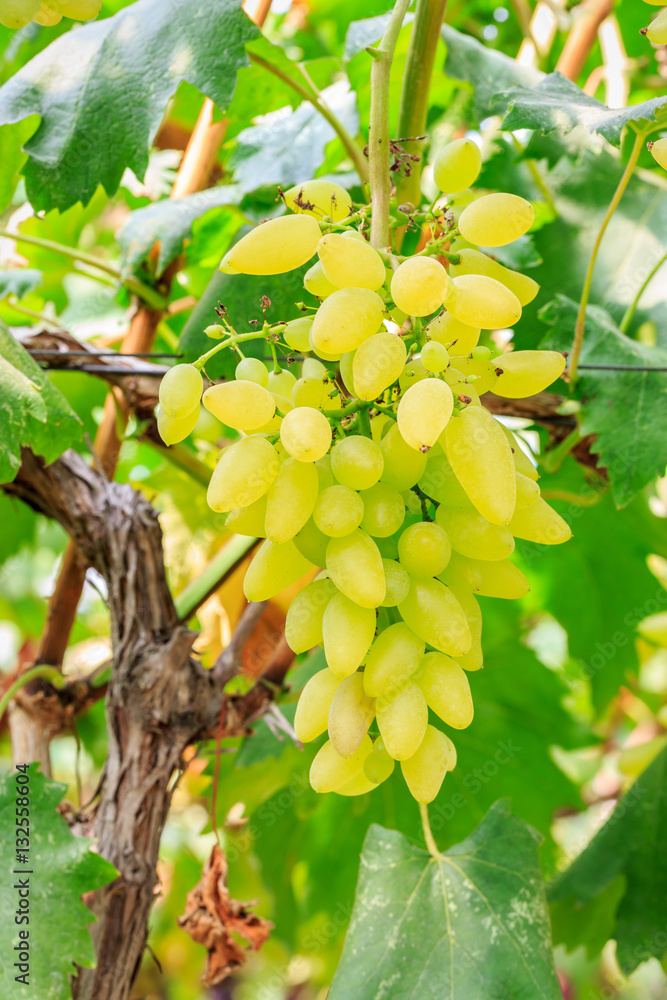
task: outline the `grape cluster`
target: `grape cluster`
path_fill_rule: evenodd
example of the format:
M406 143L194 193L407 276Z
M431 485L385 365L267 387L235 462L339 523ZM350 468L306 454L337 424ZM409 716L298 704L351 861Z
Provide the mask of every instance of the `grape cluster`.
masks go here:
M0 24L13 29L23 28L32 21L43 26L52 26L58 24L63 16L79 21L88 21L94 19L100 12L102 5L102 0L0 0Z
M316 180L284 194L293 212L260 225L229 250L220 267L228 273L275 274L303 266L318 254L303 283L322 301L315 311L289 323L263 326L267 349L304 354L300 377L275 363L271 372L261 359L240 357L234 381L211 385L203 394L203 405L223 423L243 435L221 453L209 485L208 502L234 532L265 538L247 571L244 587L248 601L267 600L317 567L320 571L295 597L287 614L286 639L296 654L321 644L328 664L307 682L296 709L295 731L305 743L328 731L329 739L315 755L309 778L315 791L360 795L388 778L398 760L411 794L421 803L432 801L457 757L451 738L429 722L429 709L451 729L468 727L474 715L468 673L482 668L480 596L519 598L529 590L525 576L510 559L517 538L554 545L570 538L569 526L540 496L537 470L511 434L479 401L482 392L518 399L543 390L564 372L564 356L552 351L512 351L492 359L491 349L478 345L481 330L512 326L539 289L533 279L509 270L477 248L502 246L522 236L533 223L533 207L522 198L504 192L468 198L455 224L441 214L440 229L425 251L405 259L373 249L363 234L369 208L354 211L347 192L328 181ZM203 386L200 369L224 345L236 348L260 332L237 335L226 320L206 332L225 339L196 364L173 367L161 383L159 427L166 443L183 439L196 423ZM450 197L474 184L482 162L475 143L460 139L446 147L435 162L435 181Z

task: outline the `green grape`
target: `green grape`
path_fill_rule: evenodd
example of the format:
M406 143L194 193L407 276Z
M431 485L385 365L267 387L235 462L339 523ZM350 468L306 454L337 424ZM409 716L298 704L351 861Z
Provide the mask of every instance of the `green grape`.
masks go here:
M667 647L667 612L663 611L648 616L641 621L637 627L640 634L653 643L663 647Z
M313 464L301 462L289 457L281 465L277 475L267 494L266 520L265 525L266 537L275 543L281 544L292 539L305 524L312 514L318 494L319 482L317 471Z
M333 474L338 482L354 490L366 490L376 484L383 472L384 464L383 454L379 446L369 438L359 435L352 435L341 439L336 443L331 454L331 465Z
M338 676L349 676L360 666L369 650L374 636L376 624L375 608L362 607L341 593L337 593L328 604L323 618L323 645L328 665Z
M468 325L488 329L499 329L513 326L521 317L522 310L518 299L514 293L494 278L475 274L466 274L452 279L452 292L447 301L447 309L455 318Z
M397 421L400 432L406 443L414 449L425 453L434 445L447 425L453 411L454 402L451 390L445 382L435 378L430 378L413 385L404 393L400 400L397 411Z
M534 221L534 211L531 203L516 195L505 193L495 193L482 196L465 207L458 221L459 230L463 239L473 244L491 247L498 247L511 243L528 232Z
M286 326L282 334L283 339L291 349L299 353L306 353L310 351L310 332L314 318L310 316L304 316L291 321Z
M509 523L509 529L515 537L542 544L553 545L564 543L572 537L571 529L564 519L540 497L534 503L515 511L513 518Z
M350 758L357 752L375 715L375 700L368 697L364 691L362 673L356 672L344 679L336 691L330 706L328 725L328 732L331 743L338 754L343 757Z
M395 765L394 759L388 754L381 736L374 741L372 752L364 759L363 772L365 777L375 785L377 785L388 779L394 771Z
M351 758L344 758L338 754L330 741L326 742L317 753L310 768L310 783L314 790L321 793L334 791L338 790L362 771L364 761L372 749L372 743L370 738L367 734L362 740L360 747Z
M255 383L267 389L269 382L269 373L264 363L260 359L249 357L241 360L238 364L235 371L235 378L238 380L243 380Z
M352 369L355 390L353 394L366 401L377 399L383 392L399 378L405 365L407 352L404 342L398 335L387 332L380 332L370 337L361 344L354 354Z
M397 561L384 557L382 561L385 574L386 592L385 598L380 605L383 607L395 607L406 598L410 587L410 578L406 570Z
M278 473L279 465L279 457L275 449L265 437L259 434L244 438L225 448L214 470L207 492L207 503L216 512L226 512L236 508L248 506L268 492Z
M471 359L474 361L488 361L492 355L492 351L488 347L482 346L478 346L471 351Z
M429 341L438 342L449 349L449 353L455 356L463 356L469 354L477 345L481 332L480 328L469 325L460 321L447 311L443 311L426 326L425 333Z
M414 385L418 382L428 378L429 374L422 362L420 357L414 357L406 365L399 379L399 385L401 390L407 389Z
M363 608L376 608L384 600L386 589L381 555L373 539L365 532L359 528L343 538L332 538L327 546L326 559L326 567L334 583L340 591Z
M365 691L370 697L380 697L402 686L417 669L424 654L424 642L405 624L400 622L390 626L381 632L371 647L367 657L363 674Z
M193 431L199 420L201 411L198 403L190 414L177 418L168 416L163 410L161 404L157 407L156 412L158 432L165 444L169 446L184 440Z
M529 506L537 501L540 497L540 488L536 481L516 471L516 484L517 494L515 511Z
M387 537L395 533L401 526L405 517L405 505L400 493L393 487L380 481L370 488L362 491L360 497L363 503L363 516L359 525L373 537Z
M325 401L325 387L321 378L317 377L301 378L296 381L292 393L292 398L291 400L295 407L308 407L320 409Z
M447 370L444 374L445 381L452 385L458 385L469 377L474 376L473 381L466 387L477 396L493 389L498 379L495 362L480 360L476 360L472 358L456 358L453 362L454 367Z
M510 528L503 525L493 524L480 515L475 508L463 509L442 505L436 510L436 523L446 531L453 550L469 558L494 561L507 558L514 550L515 545Z
M329 577L320 577L301 589L291 602L287 612L285 628L285 638L290 648L296 653L302 653L322 643L323 637L323 617L329 602L337 592Z
M331 460L330 455L326 454L315 462L315 466L318 474L319 484L319 491L322 492L331 486L335 485L335 481L331 469Z
M480 670L483 666L483 653L481 641L482 631L482 615L480 607L471 589L456 577L454 573L449 573L449 566L440 578L450 589L459 602L464 612L471 634L471 647L467 653L457 657L456 662L468 672Z
M384 312L384 303L377 293L369 289L348 287L335 291L322 303L316 313L311 333L311 344L318 355L322 356L321 352L339 355L357 348L369 337L376 333L382 324Z
M554 351L537 351L527 350L510 352L497 359L494 363L502 372L494 386L494 394L508 398L523 398L541 392L554 382L563 373L567 360L562 353Z
M474 507L455 475L448 459L438 445L429 455L424 474L419 481L419 488L429 497L439 503L474 511Z
M435 257L415 256L401 263L393 275L391 282L391 295L396 306L410 316L423 316L431 314L440 308L451 290L451 283L448 273Z
M368 780L362 770L356 774L353 778L346 782L341 786L335 789L335 794L349 797L354 796L358 796L371 792L376 787L374 783Z
M362 233L357 230L348 229L343 232L342 235L345 238L350 239L354 239L361 242L366 243L366 239Z
M512 431L501 423L500 425L510 445L516 470L524 476L535 481L539 478L539 474L536 468L528 456L518 442Z
M329 712L332 701L342 680L326 668L319 671L310 678L301 692L297 705L294 720L294 730L298 739L304 743L310 742L327 730Z
M406 443L396 423L392 423L387 433L381 441L379 446L383 457L384 465L381 477L381 481L395 488L400 492L411 488L421 477L426 469L427 459L426 454L416 450Z
M516 475L511 449L498 421L485 408L469 406L447 426L444 438L445 452L454 472L470 499L481 515L494 524L507 525L514 513L516 497Z
M302 366L302 378L319 378L324 379L327 372L327 368L319 359L308 357L304 359Z
M59 8L63 15L69 18L80 21L88 21L93 19L99 14L102 4L102 0L59 0Z
M338 485L333 485L322 491L317 498L313 514L313 518L318 528L326 535L332 537L342 537L348 535L360 526L364 513L364 502L358 493L346 486Z
M667 137L663 137L648 144L648 147L654 159L662 168L667 170ZM659 0L659 3L662 4L663 0Z
M321 178L316 178L290 188L283 195L285 203L292 212L310 215L319 220L330 217L335 223L345 218L351 213L352 200L347 191L335 182Z
M269 372L268 388L271 392L280 395L289 400L296 381L295 375L291 372L285 369Z
M297 407L286 414L280 429L280 435L281 441L287 452L294 458L303 462L313 462L323 457L329 449L332 435L331 428L327 419L322 412L310 407Z
M463 248L457 251L460 258L459 264L450 264L450 273L453 278L467 274L485 275L497 280L514 293L522 307L534 300L540 289L539 284L529 276L510 270L488 256L475 249Z
M354 381L353 363L357 351L350 351L343 354L340 360L339 367L340 376L346 389L350 396L356 396Z
M59 23L62 19L62 14L49 8L43 3L37 14L35 14L34 19L35 23L45 26L53 26Z
M385 270L383 262L375 249L363 239L346 239L343 235L331 233L321 237L317 249L325 277L337 288L361 288L375 291L383 285L385 278Z
M442 371L448 367L449 363L449 353L446 347L442 344L436 341L428 341L422 348L420 354L422 363L427 371L437 373Z
M333 285L325 275L320 259L315 264L311 266L304 276L304 288L314 296L319 299L324 300L334 292L338 290L337 286ZM308 317L310 318L312 323L312 317Z
M470 629L460 604L451 591L439 580L428 578L411 577L411 586L407 598L397 606L404 621L424 642L438 650L454 657L464 655L471 647L471 636Z
M398 551L400 563L411 576L426 577L435 576L444 570L451 556L451 544L446 532L439 524L426 521L421 521L407 527L402 533L398 541Z
M480 149L473 140L466 138L461 138L448 143L438 154L433 165L433 180L440 191L452 194L460 192L470 187L478 177L482 163Z
M423 693L419 686L409 680L397 693L380 697L377 703L377 723L387 753L396 760L404 760L410 758L418 749L423 739L428 723L428 707Z
M179 364L169 369L160 382L159 393L159 400L162 410L166 416L177 419L189 416L199 404L202 396L203 388L203 380L201 374L192 364Z
M530 589L527 579L520 569L508 560L491 561L470 559L454 552L449 565L440 577L449 585L451 581L457 581L479 595L511 600L523 597ZM457 658L457 654L450 654Z
M276 403L271 393L256 382L243 380L212 385L204 393L202 401L207 410L224 424L237 430L252 431L262 427L270 421L276 411Z
M302 555L291 540L282 544L275 544L267 539L261 545L248 568L244 581L244 594L249 601L263 601L271 598L300 579L312 567L312 563Z
M290 399L275 392L270 392L275 404L276 410L277 411L276 416L281 414L283 415L294 409L294 405ZM263 431L261 433L267 433L269 432ZM282 426L278 423L278 427Z
M420 746L412 757L401 762L402 773L411 794L416 801L425 804L432 802L437 796L448 770L453 770L456 764L456 752L453 744L444 733L429 724Z
M645 35L647 39L655 45L667 45L667 7L659 12L657 16L645 30Z
M329 537L320 532L315 523L312 517L311 517L293 539L296 548L312 563L317 566L324 567L326 560L326 552L329 541Z
M220 266L221 271L232 274L239 273L262 275L285 273L299 268L312 258L316 252L321 233L318 222L309 215L288 215L264 222L248 233L226 253Z
M266 494L248 506L234 509L229 512L225 524L227 529L241 535L260 537L266 537L265 530L265 523L267 499Z
M415 676L416 683L422 691L428 705L447 725L457 729L467 728L473 720L474 711L469 682L463 669L453 659L439 652L429 652L424 657Z

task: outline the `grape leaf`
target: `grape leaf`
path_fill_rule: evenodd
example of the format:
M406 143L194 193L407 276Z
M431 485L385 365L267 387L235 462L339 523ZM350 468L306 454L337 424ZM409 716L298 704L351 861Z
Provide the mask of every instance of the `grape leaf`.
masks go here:
M19 173L27 157L22 148L24 143L34 131L38 124L38 120L36 116L14 124L0 125L0 161L2 168L0 175L0 211L4 211L11 204L19 178Z
M111 17L93 22L59 37L0 88L0 124L15 123L35 113L41 116L41 125L24 147L29 158L23 169L29 198L35 209L66 208L80 200L87 204L101 183L109 195L115 194L126 166L142 179L148 163L148 150L165 113L166 103L185 79L225 109L233 98L238 68L249 65L243 44L258 35L258 29L242 10L240 0L140 0Z
M617 943L616 955L622 970L626 975L651 956L661 959L667 948L667 937L665 933L665 900L667 896L667 857L664 850L663 835L667 822L667 748L646 769L620 800L611 816L581 853L563 873L555 878L548 889L548 898L553 904L561 901L576 913L581 904L589 903L605 890L619 875L625 876L625 887L615 912L614 937Z
M512 815L503 800L494 805L477 829L464 841L435 858L414 845L400 833L372 825L365 840L354 908L339 967L328 995L329 1000L375 1000L379 998L433 1000L498 1000L509 997L554 1000L562 998L551 955L549 922L538 859L539 835L520 819Z
M91 840L72 835L65 821L56 810L67 786L47 779L33 763L29 767L29 863L17 864L15 838L8 833L16 828L17 797L26 786L18 784L14 773L0 776L0 828L6 833L0 844L0 904L5 917L0 934L0 989L5 1000L21 1000L29 993L43 1000L67 1000L71 996L69 976L75 972L74 966L94 967L95 953L88 926L95 918L81 900L82 894L96 889L112 881L117 875L116 869L107 861L90 850ZM28 989L14 978L19 972L13 965L17 958L14 948L20 944L19 931L28 929L29 933L30 972ZM19 902L17 884L22 878L30 881L30 925L17 925L12 918ZM31 871L31 875L20 875L22 869Z
M631 122L651 122L656 120L656 112L667 103L667 95L621 109L609 109L603 103L588 95L575 84L558 72L553 72L529 89L524 87L499 95L499 100L506 99L509 109L501 125L504 130L512 131L524 128L548 133L554 131L566 134L579 125L594 133L599 133L613 145L619 146L623 128Z
M27 445L49 463L81 437L81 423L65 399L52 384L46 374L15 340L4 325L0 323L0 411L2 415L3 432L0 438L0 483L9 482L14 478L20 465L20 448Z
M608 470L612 490L617 507L622 508L651 480L664 474L667 463L667 372L581 370L575 389L576 397L582 401L581 420L582 435L597 434L591 450L600 457L600 463ZM667 366L667 352L630 339L619 330L607 312L599 306L588 307L581 363L626 365L651 368ZM540 312L541 318L553 328L545 344L556 350L570 350L578 306L564 296L558 296Z
M376 44L381 38L387 26L392 15L391 11L386 13L356 21L349 24L345 38L343 57L344 61L348 61L368 47ZM414 14L407 13L403 21L403 28L414 20Z
M29 292L40 286L43 280L43 275L40 270L31 268L0 269L0 298L6 298L13 294L21 299Z

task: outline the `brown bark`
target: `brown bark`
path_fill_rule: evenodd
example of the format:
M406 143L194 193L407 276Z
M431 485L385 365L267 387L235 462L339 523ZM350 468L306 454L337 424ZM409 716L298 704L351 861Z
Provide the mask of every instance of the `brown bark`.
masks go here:
M574 19L572 26L556 67L562 74L572 81L576 81L579 77L596 40L600 25L613 10L613 0L586 0L578 6L572 11Z

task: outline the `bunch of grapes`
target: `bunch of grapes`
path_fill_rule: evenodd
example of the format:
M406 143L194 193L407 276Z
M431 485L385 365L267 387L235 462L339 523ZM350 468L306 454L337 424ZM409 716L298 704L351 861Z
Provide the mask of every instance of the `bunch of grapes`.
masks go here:
M100 12L103 0L0 0L0 24L13 29L23 28L32 21L43 26L52 26L58 24L63 16L79 21L88 21L94 19Z
M508 193L469 197L455 224L452 214L440 212L425 250L405 259L373 248L364 236L370 206L355 210L346 191L329 181L315 180L285 193L288 214L260 225L229 250L221 266L226 273L276 274L300 267L318 255L303 284L321 300L318 309L291 322L264 326L262 333L275 358L272 371L258 358L240 357L234 381L211 385L203 394L203 406L242 437L222 451L208 487L208 502L234 532L265 538L248 570L244 584L247 600L267 600L314 569L320 570L291 603L285 637L296 654L322 644L327 664L306 683L296 710L295 731L302 742L329 737L314 758L309 778L315 791L360 795L388 778L398 760L411 794L421 803L431 802L457 758L450 737L429 722L429 709L453 730L468 727L474 715L468 673L482 668L480 596L519 598L529 590L525 576L510 559L517 538L554 545L570 538L569 526L540 496L537 470L511 434L483 405L479 396L491 389L499 396L520 399L543 390L564 372L564 355L549 351L512 351L492 359L491 349L478 345L481 330L511 327L539 289L533 279L507 269L477 248L506 245L526 233L534 219L530 202ZM195 364L173 367L161 383L159 428L167 444L183 439L196 424L203 385L200 370L216 350L239 345L261 333L235 334L227 319L206 331L224 339ZM467 139L448 144L435 162L435 182L450 197L469 188L482 166L477 146ZM276 347L305 356L300 373L278 365Z

